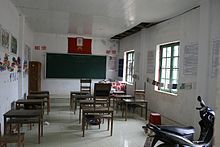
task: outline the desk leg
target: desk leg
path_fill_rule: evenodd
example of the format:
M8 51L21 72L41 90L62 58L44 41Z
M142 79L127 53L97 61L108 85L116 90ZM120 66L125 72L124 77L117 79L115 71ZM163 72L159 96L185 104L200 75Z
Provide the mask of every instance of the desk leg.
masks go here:
M4 115L4 135L6 132L6 127L7 129L6 122L6 117Z
M40 120L41 126L41 136L43 136L43 115L42 115Z
M81 122L81 106L80 104L79 111L79 125Z
M113 111L112 113L111 116L112 114L111 121L111 137L113 133Z
M74 98L75 105L74 106L74 114L75 114L77 107L77 98Z
M115 98L113 96L113 109L115 109Z
M83 133L82 137L84 137L85 133L85 113L83 111L82 122L82 129Z
M72 108L72 94L70 92L70 111L74 110Z
M145 118L147 121L147 110L148 102L146 102L145 105Z
M125 121L127 121L127 117L128 105L129 104L125 103Z
M38 144L40 144L40 140L41 130L41 118L39 116L38 121Z
M47 113L48 115L50 111L50 97L48 97L47 100L48 103L47 104L48 108Z
M125 109L125 104L122 100L122 119L124 117Z

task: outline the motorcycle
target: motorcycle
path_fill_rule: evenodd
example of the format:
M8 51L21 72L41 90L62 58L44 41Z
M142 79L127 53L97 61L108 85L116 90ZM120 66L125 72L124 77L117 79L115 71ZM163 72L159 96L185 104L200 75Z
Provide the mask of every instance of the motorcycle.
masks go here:
M206 105L200 96L199 95L197 99L199 102L201 107L195 109L198 110L200 114L201 119L199 122L200 128L201 130L199 139L196 141L193 140L193 134L195 133L195 129L192 126L186 127L169 126L165 125L156 125L149 123L145 126L142 127L146 130L149 129L153 132L154 135L152 135L146 138L145 145L144 147L180 147L207 147L211 147L212 145L212 140L214 133L214 129L215 113L212 109L207 106ZM151 137L153 137L153 141L149 141ZM158 145L156 144L161 143Z

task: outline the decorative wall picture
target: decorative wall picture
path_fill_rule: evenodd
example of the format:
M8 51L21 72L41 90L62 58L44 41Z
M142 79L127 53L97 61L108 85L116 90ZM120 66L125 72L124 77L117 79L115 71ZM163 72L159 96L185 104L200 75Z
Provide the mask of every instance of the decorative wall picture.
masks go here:
M3 49L9 50L9 32L5 30L2 28L1 29L1 41Z
M17 39L13 36L11 36L11 52L15 54L17 54Z
M9 57L9 54L5 53L3 58L0 58L0 72L4 71L8 70L6 71L13 72L21 72L21 58L19 57L15 58L17 57Z

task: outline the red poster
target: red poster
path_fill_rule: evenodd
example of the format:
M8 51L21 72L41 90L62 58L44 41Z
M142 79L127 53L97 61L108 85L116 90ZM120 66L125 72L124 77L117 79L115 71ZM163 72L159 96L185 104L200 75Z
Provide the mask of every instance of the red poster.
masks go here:
M92 39L88 39L82 38L82 39L80 38L81 40L80 45L77 42L77 38L68 38L68 53L72 53L85 54L91 54L91 49ZM79 43L79 39L78 40ZM76 46L78 45L80 46Z

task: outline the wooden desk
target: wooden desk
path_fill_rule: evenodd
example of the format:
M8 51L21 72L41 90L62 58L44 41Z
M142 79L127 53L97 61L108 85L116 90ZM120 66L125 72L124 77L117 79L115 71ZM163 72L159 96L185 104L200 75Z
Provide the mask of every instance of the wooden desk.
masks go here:
M6 132L7 124L7 123L11 124L13 123L22 124L29 123L27 124L32 123L38 123L38 143L40 143L40 136L43 136L43 117L42 110L25 110L22 109L18 110L10 110L3 115L4 117L4 132ZM8 122L7 120L8 118Z
M47 102L47 114L49 114L50 110L50 98L49 94L40 93L38 94L29 94L27 97L27 99L43 99L46 104Z
M118 103L122 103L123 101L123 99L131 99L135 98L131 95L125 95L121 94L117 95L118 94L112 96L113 98L113 108L115 108L115 103L116 105L116 114L118 110L118 105L117 107Z
M127 99L123 99L123 101L125 109L125 121L127 121L127 114L128 108L128 104L145 104L145 120L147 120L147 106L148 102L145 100L141 100Z
M93 114L102 113L107 113L111 115L111 127L110 134L112 137L113 131L113 112L114 112L112 108L102 107L98 108L100 107L95 108L93 107L87 108L89 107L86 107L82 109L83 116L82 119L82 129L83 133L82 137L84 137L85 133L85 124L86 118L85 120L86 114L90 113L89 114L95 113Z
M87 93L88 92L81 92L83 93L79 92L75 91L76 92L72 91L70 94L70 110L73 110L73 102L74 104L74 115L77 108L77 104L79 100L83 100L91 98L93 98L93 96L92 95Z
M43 113L44 107L44 100L38 99L20 99L16 101L16 109L20 109L22 104L23 106L24 104L23 108L24 106L24 110L25 109L25 105L27 105L30 106L28 105L33 106L31 105L35 106L34 105L40 106L40 110L41 108Z

